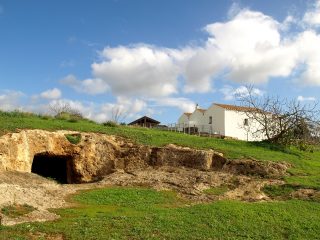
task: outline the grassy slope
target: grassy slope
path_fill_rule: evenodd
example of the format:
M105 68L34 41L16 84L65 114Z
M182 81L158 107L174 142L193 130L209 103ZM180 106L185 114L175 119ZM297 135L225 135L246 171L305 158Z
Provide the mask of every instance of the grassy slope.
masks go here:
M246 158L250 157L261 160L278 161L287 161L295 166L289 171L293 174L285 179L287 182L311 187L320 188L320 151L315 151L314 153L302 152L295 149L287 149L283 150L278 147L263 143L254 143L232 140L226 140L185 135L180 133L170 132L150 129L123 127L108 127L88 121L71 122L64 120L42 118L37 116L19 113L6 113L0 112L0 134L9 131L13 131L26 128L31 129L41 129L52 130L65 129L88 132L98 132L108 134L114 134L130 138L139 143L157 146L162 146L170 143L174 143L180 145L203 149L207 149L211 148L224 153L228 157L232 159L241 158Z
M112 188L107 189L84 192L76 196L75 200L79 202L77 207L70 209L61 209L56 211L62 216L61 220L44 223L23 224L15 227L5 227L1 230L0 239L31 239L31 236L45 234L42 239L48 239L48 236L63 233L65 239L84 239L88 240L101 239L318 239L320 234L320 208L320 204L315 202L294 201L262 203L248 203L233 201L221 201L209 204L193 205L188 205L183 200L179 199L171 192L157 192L153 190L133 188Z
M146 189L115 188L85 192L73 198L79 202L77 207L56 210L63 217L58 221L43 223L24 224L13 227L0 227L0 239L47 239L51 236L62 233L66 239L319 239L320 231L320 203L309 201L289 201L262 203L250 203L234 201L220 201L209 204L189 205L169 192L161 193ZM170 143L205 149L212 148L222 152L230 158L252 157L260 160L287 161L295 165L291 170L293 175L285 179L289 183L295 183L313 187L320 188L320 152L310 153L301 152L294 149L281 150L275 146L259 143L252 143L230 140L212 139L155 130L121 127L107 127L87 121L81 121L73 123L63 120L47 119L21 114L14 114L0 113L0 133L26 128L32 129L37 128L51 130L64 129L111 134L115 134L130 138L140 143L145 144L160 146Z

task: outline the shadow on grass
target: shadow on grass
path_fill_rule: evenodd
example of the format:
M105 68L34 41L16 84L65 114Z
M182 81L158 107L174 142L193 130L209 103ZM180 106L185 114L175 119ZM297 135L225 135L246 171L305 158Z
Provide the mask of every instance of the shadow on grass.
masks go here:
M251 146L257 147L264 148L268 150L277 151L292 155L299 157L303 156L302 155L302 152L298 152L298 150L293 150L288 147L283 146L271 143L267 141L263 141L259 142L249 142L247 143Z

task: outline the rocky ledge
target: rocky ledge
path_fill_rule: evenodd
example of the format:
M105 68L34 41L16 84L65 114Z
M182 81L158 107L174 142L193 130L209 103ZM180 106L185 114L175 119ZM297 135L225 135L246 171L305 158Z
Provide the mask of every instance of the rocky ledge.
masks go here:
M165 166L178 167L184 167L206 171L225 171L237 174L252 175L257 175L263 177L271 177L275 178L283 176L289 166L284 163L275 163L258 161L250 159L233 160L229 160L220 153L213 150L200 150L177 146L172 144L162 147L154 147L137 144L127 139L117 136L112 136L96 133L84 133L69 131L60 131L52 132L41 130L21 130L20 132L7 134L0 138L0 171L8 171L33 172L36 159L40 159L43 163L48 159L64 160L65 167L60 168L61 171L66 171L66 183L80 183L96 181L101 179L105 176L120 170L129 173L133 171ZM79 142L75 144L71 143L66 136L78 137ZM37 168L42 168L40 164Z

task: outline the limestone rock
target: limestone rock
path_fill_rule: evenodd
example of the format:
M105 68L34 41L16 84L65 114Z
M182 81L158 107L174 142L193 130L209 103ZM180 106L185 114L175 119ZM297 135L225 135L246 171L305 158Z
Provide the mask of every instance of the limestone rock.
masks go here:
M258 175L263 177L278 176L285 173L287 166L275 163L267 163L251 160L228 160L220 153L210 150L198 150L185 147L181 147L171 144L164 147L153 147L136 144L125 138L96 133L82 133L71 131L60 131L52 132L41 130L21 130L20 132L7 134L0 138L0 171L8 171L31 172L35 162L39 161L42 168L66 168L60 170L66 172L66 183L77 183L90 182L102 179L106 175L110 174L116 171L123 171L129 173L136 170L142 170L151 167L169 166L174 167L186 167L205 171L216 170L248 175ZM80 135L80 143L73 144L66 139L66 135ZM47 164L50 158L54 160L51 166ZM62 165L58 165L58 160L65 161Z

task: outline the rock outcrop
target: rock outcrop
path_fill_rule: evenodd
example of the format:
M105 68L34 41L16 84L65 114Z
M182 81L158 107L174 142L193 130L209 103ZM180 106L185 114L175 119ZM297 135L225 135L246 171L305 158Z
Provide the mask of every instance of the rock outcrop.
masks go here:
M150 166L182 166L206 170L211 169L212 157L215 153L214 151L195 150L188 148L182 148L171 145L161 148L153 148L148 146L135 144L124 138L95 133L80 133L69 131L62 131L52 132L40 130L23 130L17 133L12 133L5 135L0 138L0 170L11 170L23 172L31 172L34 157L38 155L50 157L65 157L69 159L67 163L68 178L68 182L73 183L77 183L94 181L117 170L123 170L127 172L144 169ZM67 140L66 135L76 135L81 134L81 141L77 144L73 144Z
M0 170L27 172L31 172L33 163L35 156L42 156L41 160L45 161L46 157L51 158L57 157L66 159L67 183L79 183L95 181L101 179L102 177L118 170L122 170L126 172L145 169L149 167L169 166L176 167L185 167L208 171L211 170L229 171L241 174L250 174L264 176L275 176L285 173L287 167L273 163L272 167L266 168L264 164L256 161L243 161L238 162L225 159L222 154L211 150L197 150L189 148L170 145L163 147L153 147L136 144L124 138L116 136L112 136L96 133L81 133L70 131L60 131L52 132L41 130L22 130L17 133L11 133L0 137ZM81 140L78 144L73 144L65 137L68 135L79 135Z

